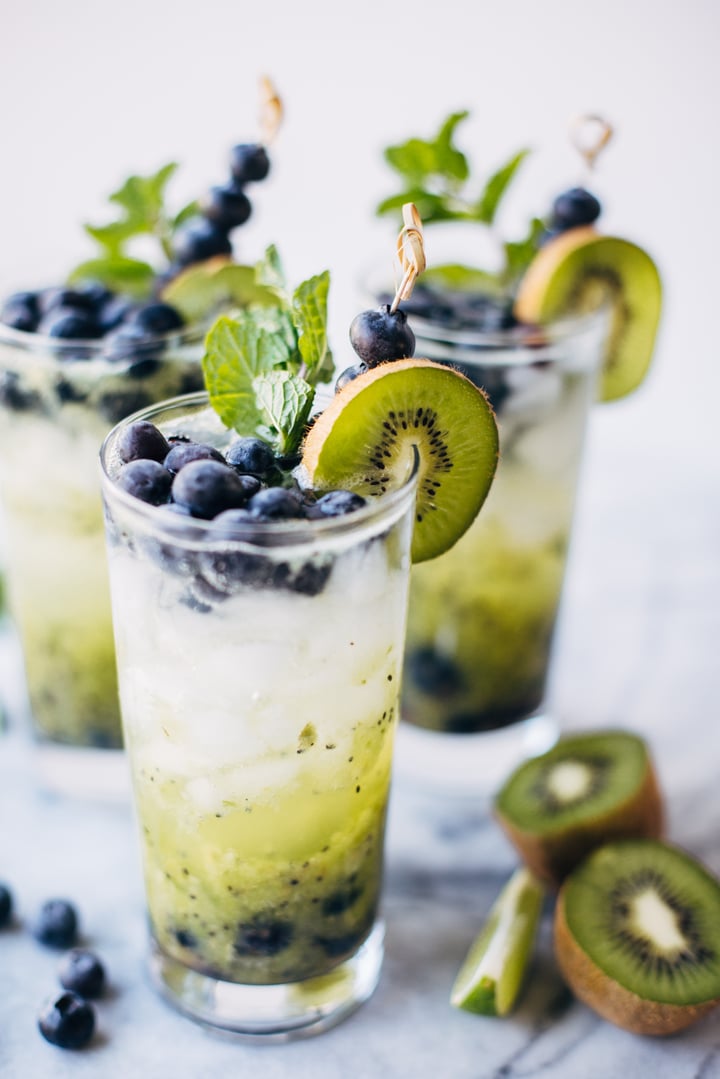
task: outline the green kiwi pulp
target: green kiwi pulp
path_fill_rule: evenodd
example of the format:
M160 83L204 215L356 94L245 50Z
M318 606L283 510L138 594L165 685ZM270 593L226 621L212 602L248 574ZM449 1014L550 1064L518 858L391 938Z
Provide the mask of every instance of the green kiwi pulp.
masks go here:
M549 752L524 762L513 772L496 796L494 806L496 817L528 866L542 879L556 885L591 851L608 840L621 837L659 837L662 830L662 803L653 767L646 744L641 738L622 730L605 730L563 737Z
M318 489L349 488L365 495L381 495L407 481L418 453L418 486L412 547L412 562L423 561L441 554L456 542L476 517L490 489L498 459L498 433L494 415L485 394L458 372L425 359L409 359L384 363L346 384L314 423L307 436L302 459L311 484Z
M662 286L656 266L648 254L638 246L620 238L597 235L592 228L577 228L561 235L541 249L520 286L515 306L518 317L543 323L568 316L579 315L607 306L610 319L600 391L603 400L608 401L626 396L644 380L651 361L662 305Z
M700 863L678 848L653 840L624 840L601 847L568 877L560 893L556 909L556 951L560 968L577 996L607 1018L628 1030L654 1034L670 1033L692 1023L720 1001L720 884Z

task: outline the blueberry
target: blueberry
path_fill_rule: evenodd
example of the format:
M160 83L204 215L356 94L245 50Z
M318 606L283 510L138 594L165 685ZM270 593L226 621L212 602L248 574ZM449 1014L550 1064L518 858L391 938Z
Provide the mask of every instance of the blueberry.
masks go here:
M146 391L135 386L127 389L119 389L115 388L104 391L97 398L97 409L99 414L111 424L117 423L126 417L153 403Z
M62 376L55 381L55 392L59 400L63 403L79 403L87 400L88 393L70 380Z
M356 511L366 505L366 500L357 493L345 490L335 490L320 497L308 510L308 516L315 519L339 516Z
M335 384L335 392L339 392L344 386L369 370L368 364L362 362L349 367L342 371L338 377Z
M93 312L97 313L99 309L107 304L115 296L107 286L100 282L96 281L86 281L78 286L74 291L76 295L80 298L80 304L77 303L73 306L83 306L83 300Z
M45 902L41 908L33 930L36 939L49 946L60 948L67 948L72 946L76 939L78 927L78 921L75 909L68 901L60 899L52 899Z
M592 224L599 216L601 212L601 205L595 196L584 188L575 187L561 194L554 200L551 217L551 228L562 230Z
M299 497L293 492L283 487L273 487L261 490L251 498L248 504L248 508L253 517L260 520L271 520L300 518L305 515L305 510Z
M124 323L106 336L103 347L103 355L112 362L123 362L132 361L134 370L136 365L149 362L153 364L162 351L162 345L153 334L148 333L141 325Z
M169 451L163 461L164 467L173 474L177 473L188 464L193 461L211 459L224 463L224 459L221 453L213 447L205 444L190 442L178 442L170 447Z
M62 960L59 971L59 981L63 988L74 992L85 998L96 998L101 996L105 985L105 969L98 957L92 952L77 948L67 953Z
M103 334L108 333L120 326L137 308L137 304L127 296L113 296L99 308L97 318L98 324Z
M127 320L130 325L136 325L149 334L162 335L182 328L184 321L179 311L170 304L161 301L142 305L129 315Z
M246 222L250 216L252 207L250 201L240 186L234 182L225 185L212 187L201 205L203 216L214 223L222 229L228 231L240 226Z
M91 1040L95 1027L95 1014L92 1005L73 992L66 992L46 1005L37 1020L40 1031L45 1039L52 1044L65 1049L81 1049Z
M118 434L116 445L121 460L125 463L135 460L142 459L151 460L162 463L170 452L170 445L158 428L148 421L137 421L124 427Z
M278 587L283 587L290 591L309 596L315 596L323 590L332 570L332 560L327 560L323 562L308 562L293 572L282 572L290 570L286 565L279 567L275 574L274 584Z
M232 245L226 231L220 228L212 222L204 218L198 217L190 220L179 229L174 238L174 256L176 261L183 266L189 265L219 255L230 255L232 251Z
M38 321L36 309L31 304L8 300L3 306L0 315L0 322L12 328L26 332L34 332Z
M38 297L38 306L40 315L44 317L52 311L59 308L67 308L92 314L94 307L93 295L89 295L80 288L58 286L42 290Z
M334 958L338 958L344 955L354 952L366 936L367 931L365 928L335 938L321 937L314 938L314 942L321 947L328 956Z
M225 453L226 462L238 472L262 476L268 475L276 466L275 454L269 444L256 437L242 437L232 443Z
M270 167L270 162L265 148L259 144L238 144L232 148L230 158L230 166L233 177L238 183L261 181L267 177Z
M172 475L155 460L136 459L122 466L117 475L116 480L118 486L131 495L151 505L157 506L167 501L172 485Z
M70 340L84 340L98 337L100 333L99 327L92 317L90 313L63 307L57 307L50 310L46 316L42 319L38 327L38 332L51 337Z
M293 936L293 928L291 923L285 921L267 919L257 917L251 923L239 924L234 945L234 949L237 954L243 956L258 956L267 957L276 955L287 948L291 943Z
M8 295L4 301L2 307L3 311L8 307L13 307L20 306L28 308L36 318L39 314L38 299L38 293L28 290L24 290Z
M391 312L390 305L384 304L377 309L362 312L353 319L350 328L350 339L352 346L361 359L371 367L383 362L412 356L415 349L415 337L407 322L407 317L404 311L398 310Z
M212 519L224 510L243 507L247 501L247 493L237 474L225 464L214 460L197 460L189 463L172 479L172 493L174 501L188 508L193 516L205 519Z
M463 684L463 676L452 660L442 655L429 646L425 646L412 651L408 657L407 664L407 673L418 689L429 695L441 697L459 690Z
M324 916L329 917L340 915L352 907L363 894L363 890L359 885L351 885L334 893L323 901L322 906L322 912Z
M198 942L196 937L191 931L184 929L178 929L173 932L179 945L184 948L193 949L197 947Z
M10 922L13 906L13 900L12 893L6 885L0 883L0 928L5 926Z
M0 404L13 411L32 411L41 407L41 399L37 391L25 387L16 371L2 371L0 375Z

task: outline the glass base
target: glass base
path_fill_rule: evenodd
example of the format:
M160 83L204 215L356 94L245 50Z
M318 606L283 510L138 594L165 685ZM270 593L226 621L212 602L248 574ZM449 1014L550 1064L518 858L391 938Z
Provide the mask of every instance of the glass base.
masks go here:
M557 720L544 712L503 728L471 734L452 734L425 729L401 722L397 732L394 759L394 783L451 797L490 799L514 768L527 758L546 752L556 741L560 732Z
M354 1011L371 996L379 980L384 951L384 924L377 920L370 935L356 954L323 976L305 981L278 985L249 985L227 982L192 970L164 953L152 942L149 964L152 981L166 1000L185 1015L206 1026L241 1036L248 1041L282 1042L319 1033L335 1025Z
M38 741L33 748L34 767L39 784L46 792L95 801L108 802L129 802L131 794L129 767L125 753L122 749L99 749Z

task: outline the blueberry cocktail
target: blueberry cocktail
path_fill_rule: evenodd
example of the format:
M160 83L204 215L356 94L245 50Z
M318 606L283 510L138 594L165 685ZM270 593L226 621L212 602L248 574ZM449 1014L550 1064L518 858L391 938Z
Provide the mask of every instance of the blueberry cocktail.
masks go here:
M87 229L100 251L76 269L66 285L11 294L0 310L0 492L3 504L10 598L23 649L33 720L43 743L46 780L80 792L83 784L69 770L72 747L116 748L122 744L97 464L97 448L111 426L124 416L160 400L202 388L203 338L211 312L248 303L275 303L276 297L259 279L261 268L238 265L232 259L231 233L248 218L251 208L246 186L267 176L270 161L264 144L236 145L230 156L230 181L212 188L204 199L170 213L165 192L176 166L169 164L151 176L131 176L110 199L118 220ZM153 264L137 257L132 244L137 240L158 245L158 255Z
M396 361L353 382L320 414L309 414L327 351L322 332L328 276L320 274L295 290L289 318L314 332L300 350L287 345L287 330L268 332L268 312L220 319L208 336L204 368L209 394L175 400L136 415L112 430L102 454L109 559L122 712L140 827L156 982L171 1002L195 1018L250 1035L281 1036L333 1023L367 997L378 981L383 935L378 918L385 823L403 648L410 560L432 557L450 545L477 513L493 477L497 446L494 420L484 395L458 374L426 361ZM486 427L484 452L444 425L450 414ZM428 452L418 415L432 416L442 453ZM404 425L379 465L377 445L388 446L385 430ZM458 471L448 474L442 464L451 455Z
M566 563L581 451L590 405L599 396L605 400L622 397L641 383L650 362L660 308L660 279L650 257L633 243L599 233L600 202L584 185L573 187L556 198L550 214L532 219L525 235L510 242L499 237L497 219L504 195L528 153L517 153L475 191L468 161L453 139L467 112L450 115L434 140L412 140L386 150L386 159L414 194L425 223L440 231L439 243L489 261L489 269L453 261L429 268L405 309L414 332L414 352L456 367L486 391L498 417L501 462L486 509L455 547L436 560L413 568L403 689L403 718L413 727L464 735L498 730L542 714L554 630ZM493 761L488 738L474 760L461 748L473 788L491 787L499 770L532 747L497 736L499 759ZM589 166L610 137L609 125L591 116L573 133ZM445 774L437 756L439 746L416 737L413 746L426 757L426 774L451 785L460 779L451 764ZM531 726L538 738L551 740L555 725L545 719ZM400 193L378 206L378 213L395 213L406 195ZM355 343L363 368L369 364L359 341Z

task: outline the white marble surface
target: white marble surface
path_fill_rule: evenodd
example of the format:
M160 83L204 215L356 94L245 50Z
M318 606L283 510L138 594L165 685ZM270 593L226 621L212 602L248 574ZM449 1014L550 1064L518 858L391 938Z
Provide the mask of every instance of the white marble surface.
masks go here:
M324 1079L328 1077L488 1079L586 1079L720 1079L720 1011L686 1033L663 1041L637 1037L608 1025L570 997L556 972L546 917L533 973L516 1012L503 1021L457 1013L447 1004L450 985L468 944L515 859L482 805L453 800L418 805L408 786L396 787L390 822L386 895L387 949L382 981L373 999L343 1025L315 1039L284 1046L254 1047L209 1034L176 1015L155 997L143 975L144 921L136 848L130 812L119 807L85 806L36 794L18 737L0 739L0 875L15 888L20 919L29 917L47 895L66 895L79 903L86 939L106 959L112 981L112 995L98 1006L100 1033L92 1049L70 1055L45 1044L34 1027L38 1006L53 989L56 957L37 946L21 927L0 934L0 1075L9 1079L112 1078L131 1075L200 1079L228 1075ZM551 702L567 726L625 725L649 737L668 802L670 835L720 873L719 741L718 736L720 605L718 462L709 428L686 419L673 427L662 424L663 399L652 386L645 395L593 418L556 658Z

